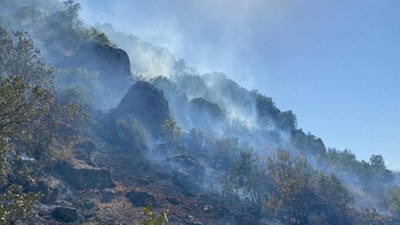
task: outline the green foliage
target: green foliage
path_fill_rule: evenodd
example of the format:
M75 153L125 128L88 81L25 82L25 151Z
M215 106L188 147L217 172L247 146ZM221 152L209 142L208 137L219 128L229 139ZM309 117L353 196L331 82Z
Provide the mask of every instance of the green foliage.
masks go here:
M327 164L331 170L332 173L336 174L340 177L347 179L352 177L346 177L349 176L356 175L359 179L361 183L364 190L372 192L383 192L386 185L390 184L394 180L394 176L393 172L387 169L385 165L383 157L379 155L372 155L369 163L362 161L358 161L355 155L350 151L346 149L344 151L340 151L335 149L329 149L324 159Z
M232 194L233 190L237 192L242 191L245 195L250 197L251 202L258 208L261 209L262 205L264 202L268 193L268 189L271 188L270 180L267 176L265 169L258 165L257 164L257 160L253 157L251 153L247 152L241 152L240 155L240 160L234 164L231 172L227 178L225 178L224 191L224 195L229 198Z
M347 224L358 225L364 225L368 224L369 225L380 225L395 224L399 224L395 222L393 223L389 223L389 221L386 217L379 214L376 210L377 209L361 209L360 211L352 210L350 213L351 222Z
M27 33L21 31L15 33L16 44L14 44L10 34L0 28L0 40L6 44L0 51L0 58L4 60L0 64L2 80L0 84L0 189L0 219L8 223L13 222L27 215L32 211L35 202L41 195L24 191L28 188L34 186L43 169L50 167L51 163L55 161L57 146L68 146L79 134L78 129L85 125L84 118L80 115L76 104L60 105L53 98L52 70L47 69L40 60L40 52L33 47L33 42Z
M195 110L201 110L208 113L212 116L216 117L217 118L222 118L224 115L224 113L218 105L209 101L208 101L203 98L195 98L190 101L192 105L197 109Z
M296 116L291 112L293 111L282 112L278 109L272 99L264 96L260 94L255 91L251 92L251 93L255 99L258 116L261 123L268 124L272 124L283 130L287 130L290 131L294 130L297 126L297 121Z
M28 33L23 31L18 31L11 35L4 29L0 27L0 76L1 80L14 76L24 76L24 81L32 85L44 87L48 89L52 87L52 69L47 69L44 64L40 60L41 55L40 51L34 48L33 42Z
M116 47L116 45L111 42L105 34L94 28L92 28L91 33L92 38L93 36L94 41L95 41L101 44L107 45L112 47Z
M143 209L143 214L147 216L148 217L136 225L167 225L169 224L168 215L168 211L162 211L158 216L154 213L152 209L153 209L152 205L149 206Z
M95 107L100 104L98 98L96 98L95 93L98 93L102 91L101 85L98 79L98 75L87 70L83 68L72 68L70 69L59 69L55 70L54 77L54 83L56 88L55 93L55 97L60 104L67 105L73 103L77 103L84 107L86 111L93 111Z
M148 148L147 137L148 139L148 134L147 134L145 129L139 120L138 120L132 116L130 116L126 119L117 119L116 124L119 129L118 135L119 135L121 139L128 141L128 146L132 146L132 147L143 150Z
M399 218L400 218L400 187L396 186L389 189L386 195L386 200L390 210L393 215Z
M39 193L23 193L21 186L13 185L8 187L0 197L0 218L1 224L12 224L10 223L16 220L27 216L31 213L34 208L34 203L40 199L42 195Z
M109 114L103 118L98 118L98 121L101 121L96 129L98 133L102 138L110 143L121 146L127 150L134 152L138 152L143 153L147 150L149 146L148 139L148 134L141 121L137 119L132 115L125 117L118 117L113 114Z
M312 155L322 157L326 154L326 149L324 144L320 138L318 138L310 133L306 134L300 129L296 129L292 131L292 136L290 141L292 145L299 149L300 149L305 152Z
M276 155L268 159L268 173L274 185L274 192L266 202L271 212L283 212L287 217L283 217L288 224L295 224L302 225L309 224L309 215L311 214L312 206L314 203L314 195L310 188L310 181L313 172L311 168L305 160L301 158L291 159L289 153L279 149Z
M65 25L68 26L69 30L75 29L80 27L81 25L82 27L82 21L79 20L78 15L79 17L79 12L81 8L80 4L78 3L76 3L72 0L68 0L63 2L64 10L63 10L61 15L65 22L66 22Z
M178 144L178 141L183 134L182 132L182 128L175 122L173 118L169 118L165 120L165 121L162 125L162 133L163 137L173 144L176 145Z
M305 159L298 157L293 157L287 152L279 149L276 154L268 158L265 167L260 161L249 153L242 153L241 158L234 166L229 175L225 180L224 191L226 197L231 197L234 193L249 197L254 206L260 213L265 208L269 215L280 219L286 224L300 225L317 224L321 224L342 225L349 224L349 217L347 211L349 206L354 200L349 192L334 175L328 176L314 170Z
M211 156L210 160L215 172L216 170L220 170L226 172L230 171L234 163L241 158L241 153L254 151L245 144L240 143L237 138L225 138L223 139L217 140L212 144L211 149Z
M323 220L329 222L329 224L348 224L350 219L348 215L347 210L348 205L354 203L354 199L350 192L342 184L338 178L334 175L327 176L319 173L314 177L313 188L314 192L317 196L319 200L318 201L321 206L318 213Z

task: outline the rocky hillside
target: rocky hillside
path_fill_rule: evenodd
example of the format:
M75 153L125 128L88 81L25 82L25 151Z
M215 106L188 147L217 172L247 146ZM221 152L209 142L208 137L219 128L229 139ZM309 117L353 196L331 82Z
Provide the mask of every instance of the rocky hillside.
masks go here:
M370 161L358 161L352 151L327 148L321 139L298 128L295 113L278 109L272 99L258 92L245 89L222 73L199 74L183 60L177 60L168 50L152 46L136 37L115 31L110 25L85 26L79 18L80 5L73 2L8 0L0 0L0 67L0 218L1 224L158 224L175 224L179 225L224 224L240 225L257 224L287 224L300 225L329 224L333 225L400 224L400 200L399 174L386 168L384 159L379 155L372 155ZM154 211L161 223L154 222Z

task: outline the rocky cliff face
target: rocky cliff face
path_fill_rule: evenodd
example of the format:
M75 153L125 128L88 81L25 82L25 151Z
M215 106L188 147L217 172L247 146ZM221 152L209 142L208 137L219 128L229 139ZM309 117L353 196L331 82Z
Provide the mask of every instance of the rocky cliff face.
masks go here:
M92 42L81 46L77 52L73 55L64 59L60 62L58 66L66 68L75 67L85 67L89 70L98 71L99 73L100 79L111 80L122 78L129 76L131 71L129 58L127 54L124 50L106 45Z
M95 90L90 90L98 99L98 104L100 109L106 110L116 106L132 84L130 77L131 73L130 60L127 54L124 50L107 45L92 42L87 44L82 45L75 54L65 58L56 66L59 68L64 68L68 69L73 68L84 68L90 71L98 74L98 80L102 86Z

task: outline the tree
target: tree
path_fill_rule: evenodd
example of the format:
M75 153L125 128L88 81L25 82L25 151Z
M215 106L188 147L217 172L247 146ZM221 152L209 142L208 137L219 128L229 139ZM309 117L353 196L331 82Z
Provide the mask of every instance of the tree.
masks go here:
M34 203L40 199L41 195L40 193L26 193L22 192L21 187L16 185L11 186L7 187L0 197L0 218L1 224L11 224L12 222L29 215L34 208Z
M234 164L230 174L225 180L224 189L225 196L229 197L233 191L240 192L249 197L252 204L256 207L257 211L261 211L264 202L268 194L271 187L270 179L268 179L267 174L265 168L259 166L257 161L255 157L249 152L241 152L240 155L240 160Z
M276 155L268 159L268 174L274 185L273 193L269 199L267 199L267 203L272 211L277 213L284 220L289 224L300 225L309 225L309 217L311 213L315 197L310 188L310 180L313 172L307 161L301 158L292 159L289 153L279 149Z
M80 4L78 3L76 3L72 0L68 0L63 2L64 8L64 10L61 15L67 30L71 30L76 29L81 27L83 23L79 19L79 12L81 8Z
M253 150L246 145L238 142L240 141L236 138L223 138L225 139L216 140L213 144L211 150L211 159L210 159L214 172L214 173L218 170L226 172L231 171L233 164L241 159L241 153L246 152L250 152Z
M392 214L397 217L400 218L400 187L396 186L389 189L386 195L386 201Z
M23 193L22 186L29 182L32 186L35 181L34 171L32 167L22 160L22 156L27 155L31 156L22 143L30 141L31 136L29 131L35 123L40 123L39 121L48 106L49 100L49 96L47 92L37 87L29 91L30 85L24 82L24 77L19 76L12 78L7 78L0 86L0 182L2 191L0 191L0 220L6 224L16 220L29 214L33 207L34 202L40 197L40 193Z
M12 35L4 29L0 27L0 77L2 81L8 77L19 76L24 76L24 82L34 86L40 86L48 89L52 89L52 69L48 69L40 60L41 54L39 50L34 48L33 40L32 40L27 32L21 31L17 31Z
M354 199L346 187L342 185L341 181L333 174L327 176L321 173L317 173L313 180L312 188L314 192L318 198L316 210L316 214L320 215L321 218L329 224L342 225L349 224L349 220L347 211L349 204L354 203Z
M16 43L4 29L0 28L0 40L6 45L0 48L0 58L5 61L0 62L0 72L2 80L0 84L0 220L6 224L13 222L29 214L33 208L35 201L39 199L40 193L26 192L30 187L35 186L36 182L44 168L48 168L57 156L55 152L58 146L68 146L80 132L75 129L81 127L79 124L83 124L78 112L73 104L61 105L54 101L52 93L52 70L46 68L40 60L40 52L33 47L33 42L27 33L22 31L14 33Z
M169 118L165 120L165 121L162 125L162 133L163 137L167 139L168 141L174 145L177 145L178 143L179 138L183 135L182 130L182 128L175 122L173 118Z

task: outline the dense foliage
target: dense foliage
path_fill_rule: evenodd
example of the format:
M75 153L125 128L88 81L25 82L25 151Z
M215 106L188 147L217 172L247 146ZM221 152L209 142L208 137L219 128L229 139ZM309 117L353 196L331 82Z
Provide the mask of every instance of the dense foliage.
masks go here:
M1 64L0 71L2 80L0 86L0 144L1 150L0 159L1 189L3 193L0 204L0 218L5 223L9 223L27 215L33 208L33 203L40 198L40 194L27 191L36 185L37 181L44 169L52 165L57 156L57 146L62 145L66 146L79 136L80 132L77 128L84 126L82 113L76 103L64 104L59 104L53 97L52 69L47 69L40 59L40 52L34 48L33 43L28 34L22 31L16 32L12 35L0 27L0 39L2 43L0 51Z

